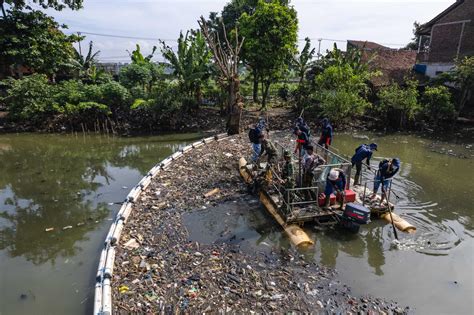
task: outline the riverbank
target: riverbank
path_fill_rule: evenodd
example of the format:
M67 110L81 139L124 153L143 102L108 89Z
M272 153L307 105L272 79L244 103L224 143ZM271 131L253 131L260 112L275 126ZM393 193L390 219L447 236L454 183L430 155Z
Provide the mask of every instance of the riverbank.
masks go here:
M247 188L238 174L237 161L240 156L250 156L250 150L246 134L197 148L186 154L159 173L134 205L132 213L123 231L116 253L112 286L114 311L121 313L180 312L203 312L258 313L295 311L300 312L354 312L403 313L407 311L396 304L377 298L352 296L350 288L336 280L336 271L307 261L296 251L273 248L269 251L248 252L231 242L219 242L204 244L191 240L182 217L187 213L204 210L228 202L235 202L248 199Z

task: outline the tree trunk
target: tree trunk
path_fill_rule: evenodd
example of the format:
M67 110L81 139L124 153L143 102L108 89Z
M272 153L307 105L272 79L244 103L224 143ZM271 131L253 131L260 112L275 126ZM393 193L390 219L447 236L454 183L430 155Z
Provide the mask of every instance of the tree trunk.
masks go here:
M239 94L240 84L238 78L234 78L229 82L228 89L228 94L227 113L228 117L227 124L227 131L229 135L238 134L240 130L240 123L241 113L242 107L240 101L240 92Z
M461 98L459 103L458 114L457 116L461 116L460 115L470 97L470 93L471 91L466 87L465 86L461 93Z
M196 110L200 110L199 109L202 103L203 97L202 90L200 85L199 84L196 88L195 94L196 102Z
M263 82L262 85L263 90L262 91L262 103L261 110L265 110L266 108L268 96L269 90L269 86L270 88L271 82L269 81L265 81L267 82Z
M254 68L253 73L253 101L254 103L258 103L259 102L258 95L258 83L259 83L257 71Z

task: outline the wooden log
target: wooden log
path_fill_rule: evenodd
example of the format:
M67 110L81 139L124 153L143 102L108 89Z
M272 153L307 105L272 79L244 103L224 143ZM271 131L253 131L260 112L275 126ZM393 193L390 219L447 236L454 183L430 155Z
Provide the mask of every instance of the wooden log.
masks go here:
M211 190L204 194L204 197L207 198L214 195L220 191L220 189L219 188L215 188Z

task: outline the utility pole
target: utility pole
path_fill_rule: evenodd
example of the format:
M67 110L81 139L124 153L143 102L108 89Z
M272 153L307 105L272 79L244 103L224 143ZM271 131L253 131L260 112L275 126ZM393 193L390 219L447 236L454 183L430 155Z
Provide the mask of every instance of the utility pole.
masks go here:
M320 55L321 46L322 38L318 38L318 55L317 53L318 58L317 58L319 61L321 54Z
M80 39L78 43L79 45L79 53L82 59L81 41L83 40ZM77 32L78 36L81 37L81 32Z

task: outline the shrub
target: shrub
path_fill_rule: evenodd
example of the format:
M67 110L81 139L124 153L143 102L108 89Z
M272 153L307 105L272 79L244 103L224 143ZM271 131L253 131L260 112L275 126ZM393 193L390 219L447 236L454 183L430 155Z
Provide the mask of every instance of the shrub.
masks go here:
M333 121L340 122L344 121L352 117L361 115L364 113L364 109L370 104L366 100L362 98L356 93L350 91L342 90L337 90L333 91L327 90L323 91L321 99L321 108L324 116L329 118Z
M9 112L9 116L14 120L28 120L38 124L40 122L45 118L52 115L58 111L52 96L52 88L45 75L36 74L16 80L11 78L2 82L7 88L7 96L1 99L7 106Z
M149 66L145 64L139 64L133 63L124 67L120 70L119 79L120 83L129 89L134 87L139 86L145 89L145 86L153 79L151 70Z
M369 104L365 97L368 89L366 83L371 74L365 71L357 71L348 64L342 64L340 65L332 65L324 69L324 71L316 76L315 81L316 85L315 98L319 101L323 114L335 122L343 122L348 120L355 116L361 115Z
M423 109L424 113L428 116L435 125L438 125L439 119L453 119L456 114L456 110L453 103L451 99L451 95L447 87L443 86L437 86L433 87L427 87L424 92L422 98Z
M81 102L78 104L66 104L65 109L64 107L64 112L68 117L73 118L79 118L83 120L87 120L87 118L96 118L101 115L106 116L111 114L109 107L107 105L101 104L94 102Z
M378 94L380 102L379 106L376 109L381 113L388 118L388 114L393 111L398 112L398 127L401 128L405 127L407 121L410 121L414 119L416 114L420 111L421 107L418 101L419 94L417 88L418 82L415 80L411 80L407 79L405 82L406 87L401 87L395 83L381 90Z
M57 85L56 85L54 89L56 92L54 96L55 102L61 105L65 105L66 103L77 104L82 101L83 101L87 98L84 92L84 84L80 81L72 80L67 81L63 81Z
M114 111L120 108L124 109L127 107L130 99L130 94L126 88L119 83L114 81L111 81L100 86L101 102L99 102L107 105Z
M151 98L147 99L136 99L131 106L132 114L141 125L146 124L151 128L158 122L164 123L173 128L177 118L181 111L183 104L183 96L179 93L179 89L176 85L170 84L160 84L155 86Z

